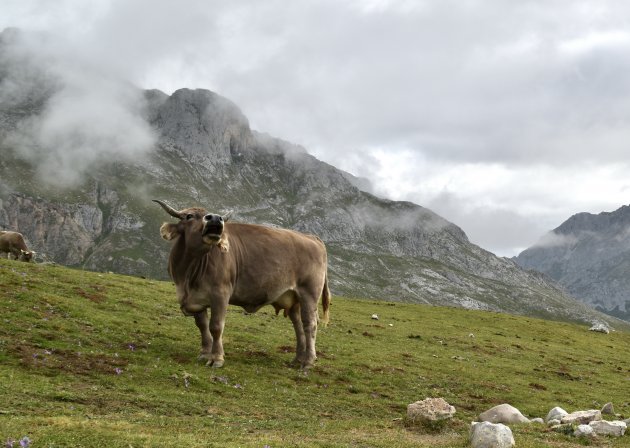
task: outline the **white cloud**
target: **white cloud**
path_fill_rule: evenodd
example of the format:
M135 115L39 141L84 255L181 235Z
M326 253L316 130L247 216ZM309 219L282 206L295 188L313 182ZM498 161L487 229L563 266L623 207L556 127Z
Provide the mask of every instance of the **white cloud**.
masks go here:
M328 162L370 179L380 193L395 198L411 200L434 209L463 228L472 240L498 253L511 254L577 212L613 210L628 202L626 174L630 164L627 143L630 139L630 67L629 3L618 0L591 2L529 0L520 2L435 0L267 1L100 1L95 8L78 1L51 2L6 0L0 25L32 28L70 36L77 54L95 55L94 64L146 88L160 88L170 93L180 87L210 88L238 103L254 128L302 145Z
M565 52L572 56L577 56L603 48L611 48L624 47L627 49L630 45L630 33L626 30L608 30L610 31L595 32L567 40L559 43L558 47L561 52Z

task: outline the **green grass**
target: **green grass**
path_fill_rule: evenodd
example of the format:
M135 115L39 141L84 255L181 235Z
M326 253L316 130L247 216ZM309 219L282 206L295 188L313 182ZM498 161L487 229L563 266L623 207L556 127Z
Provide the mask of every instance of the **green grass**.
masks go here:
M275 316L271 307L251 316L234 307L228 313L225 336L226 363L222 369L211 369L195 362L200 340L192 319L179 314L172 283L115 275L0 260L0 442L29 436L34 446L185 447L227 446L232 447L466 447L469 424L480 412L507 401L530 417L543 417L555 405L570 411L595 408L611 400L620 414L630 415L630 360L627 353L630 334L621 331L607 335L589 332L586 326L461 309L333 298L330 325L318 333L319 360L308 376L288 366L295 341L289 319ZM454 419L438 430L405 426L406 404L428 397L443 397L458 410ZM575 446L580 442L539 425L512 427L518 447ZM629 435L619 439L599 438L591 446L627 447ZM381 316L378 321L370 319L373 312Z

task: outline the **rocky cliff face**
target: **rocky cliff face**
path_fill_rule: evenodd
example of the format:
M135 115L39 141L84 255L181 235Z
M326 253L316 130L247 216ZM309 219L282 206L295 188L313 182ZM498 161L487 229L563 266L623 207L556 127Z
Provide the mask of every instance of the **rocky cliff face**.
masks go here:
M607 319L573 300L543 276L522 271L513 261L498 257L470 243L462 230L424 207L409 203L388 201L360 190L351 176L309 155L302 147L251 130L246 118L235 104L211 91L182 89L169 96L156 90L144 92L145 118L156 134L156 145L140 159L105 161L92 166L80 184L65 189L41 182L32 159L23 157L21 146L11 136L24 120L39 116L45 104L49 89L40 89L21 103L0 104L0 227L21 231L40 258L72 266L166 279L166 262L169 245L159 238L160 223L171 220L151 198L164 199L177 209L197 204L215 212L234 210L236 220L288 227L318 235L326 242L330 256L330 278L332 293L365 298L416 302L491 310L553 318L589 321Z
M543 238L539 244L524 251L515 258L516 262L523 267L543 272L563 285L574 296L592 306L613 315L630 321L630 206L624 206L615 211L597 214L581 213L574 215Z

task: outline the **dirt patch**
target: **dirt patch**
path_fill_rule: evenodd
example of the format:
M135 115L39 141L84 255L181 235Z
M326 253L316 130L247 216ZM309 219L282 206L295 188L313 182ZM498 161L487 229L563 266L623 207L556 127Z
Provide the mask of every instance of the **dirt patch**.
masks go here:
M95 303L101 303L105 301L106 297L104 293L104 288L96 286L92 286L93 291L86 291L79 287L75 287L74 290L76 294L89 300Z
M295 353L295 347L293 346L284 345L279 347L278 346L278 351L282 353Z
M188 354L178 353L172 353L170 356L171 359L179 364L186 364L191 362L195 359L194 358L191 354L187 353Z
M250 351L245 351L244 353L247 357L262 358L270 358L270 356L267 352L259 350L248 350Z
M81 375L90 375L96 373L102 373L115 374L128 365L128 361L122 358L109 355L100 355L88 354L76 351L64 350L57 349L53 350L48 350L35 347L28 345L21 345L10 350L9 353L19 359L21 365L30 369L41 369L52 373L65 372Z

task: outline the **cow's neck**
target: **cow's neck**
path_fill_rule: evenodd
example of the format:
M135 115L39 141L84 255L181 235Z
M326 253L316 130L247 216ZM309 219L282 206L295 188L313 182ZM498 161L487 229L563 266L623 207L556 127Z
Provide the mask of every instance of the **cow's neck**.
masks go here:
M187 250L183 241L176 243L171 252L169 264L169 272L173 280L177 284L185 284L189 287L196 287L202 273L207 272L215 262L214 258L220 250L218 247L212 247L209 252L198 253L200 252Z

